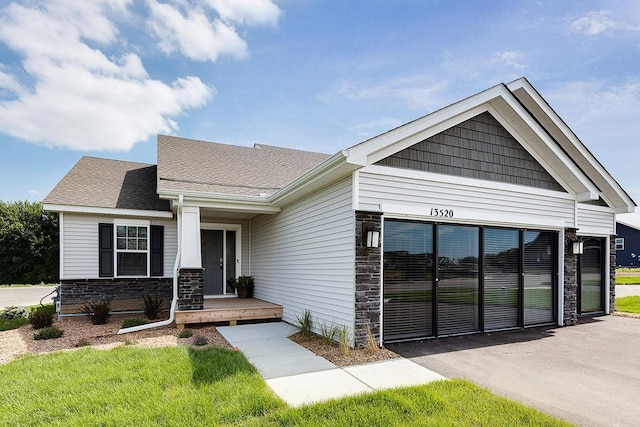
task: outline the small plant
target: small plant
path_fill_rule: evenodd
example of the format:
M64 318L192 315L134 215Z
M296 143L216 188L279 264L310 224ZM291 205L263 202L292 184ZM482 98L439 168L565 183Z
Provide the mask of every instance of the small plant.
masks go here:
M133 318L128 318L123 320L122 325L122 329L138 326L143 325L148 323L143 319L141 318L135 317Z
M150 320L157 319L161 308L163 303L163 299L158 296L145 295L143 298L144 302L144 313L146 317Z
M371 329L369 325L367 325L367 338L364 347L368 352L374 353L378 352L380 348L379 347L377 342L373 336Z
M193 340L193 344L196 346L204 346L208 344L208 340L206 337L202 336L195 336Z
M83 310L88 313L90 319L93 324L96 325L106 324L110 316L111 301L107 299L103 299L95 302L90 302L85 305Z
M10 306L6 307L4 311L0 312L0 318L4 319L9 320L20 318L27 319L31 313L31 309L27 307L21 306Z
M126 346L131 346L136 344L135 340L129 339L127 339L124 344Z
M181 331L180 331L178 335L179 338L189 338L193 336L193 331L189 329L185 329Z
M81 338L75 345L75 347L82 347L89 346L90 344L89 340L86 338Z
M237 279L233 277L228 278L227 281L228 286L236 290L238 297L243 298L250 298L253 296L254 284L254 280L252 276L241 275Z
M29 322L33 327L35 329L41 329L49 327L53 324L53 312L48 309L38 308L33 310L29 316Z
M348 354L351 348L350 347L350 336L349 331L346 326L343 326L343 327L339 329L339 345L341 353L344 355Z
M302 335L308 339L310 339L312 334L312 325L311 314L309 310L305 310L301 316L296 315L297 324L295 326L299 328Z
M33 340L43 340L54 339L62 337L64 333L64 331L55 326L50 326L41 329L33 335Z
M320 331L323 343L327 345L334 345L336 336L338 333L338 327L334 325L328 326L324 323L320 325Z

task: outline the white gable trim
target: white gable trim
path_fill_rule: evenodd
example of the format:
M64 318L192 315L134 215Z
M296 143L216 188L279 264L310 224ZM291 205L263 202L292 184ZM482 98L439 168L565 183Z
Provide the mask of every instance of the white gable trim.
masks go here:
M363 166L370 165L478 115L484 112L490 112L513 136L568 192L579 195L579 201L597 200L600 194L599 190L557 145L549 135L523 107L505 85L498 85L386 133L350 148L347 155L347 162ZM509 113L513 115L513 120L508 118ZM538 142L539 146L532 145Z
M623 205L619 202L615 204L604 187L601 196L609 205L616 207L616 212L621 213L634 212L635 202L631 199L617 182L593 155L566 124L540 95L526 78L521 78L507 84L508 89L513 92L515 97L521 100L521 95L516 93L516 91L525 93L545 114L545 118L549 120L557 127L561 134L556 136L561 136L582 156L582 160L588 164L600 176L598 176L614 193L616 198L619 198ZM596 184L601 184L598 179L595 179ZM581 162L574 158L578 164ZM563 141L557 141L562 145Z

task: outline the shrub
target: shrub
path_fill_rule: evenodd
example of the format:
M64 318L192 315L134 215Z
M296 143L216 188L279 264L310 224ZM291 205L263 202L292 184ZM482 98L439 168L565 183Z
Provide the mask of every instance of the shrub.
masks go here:
M208 344L208 340L206 337L202 336L196 336L195 338L194 336L193 344L197 346L203 346Z
M307 338L311 338L312 333L311 328L312 330L312 324L311 315L309 310L305 310L301 317L296 315L297 322L295 326L299 328L302 335Z
M123 329L142 325L147 324L147 323L144 319L135 317L134 318L130 318L124 319L121 326Z
M19 318L28 319L31 309L27 307L21 306L10 306L5 308L5 310L0 313L0 318L8 320Z
M63 337L64 331L55 326L50 326L41 329L33 335L34 340L45 340L58 338Z
M339 345L341 353L345 355L349 353L350 349L350 335L349 331L346 326L343 326L339 331Z
M144 300L144 313L147 318L151 320L158 318L158 314L163 303L163 299L158 296L145 295L143 298Z
M334 325L328 326L324 323L320 325L320 330L323 343L327 345L331 345L335 343L335 339L338 332L338 327Z
M178 335L179 338L189 338L193 336L193 331L189 329L185 329L181 331L180 331Z
M35 329L40 329L50 327L53 323L53 312L48 309L38 308L33 310L29 316L29 322L33 327Z
M84 305L84 311L88 313L90 319L93 324L96 325L106 324L110 316L110 300L106 299L101 300L96 302L90 302Z

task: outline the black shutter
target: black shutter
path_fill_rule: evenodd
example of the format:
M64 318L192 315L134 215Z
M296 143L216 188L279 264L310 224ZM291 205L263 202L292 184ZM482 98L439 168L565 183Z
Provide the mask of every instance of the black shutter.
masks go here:
M151 276L163 276L163 236L164 226L152 225L151 228L151 233L150 246L151 250L150 254L151 258L150 266L151 270Z
M114 228L113 224L101 223L99 225L99 277L114 277Z

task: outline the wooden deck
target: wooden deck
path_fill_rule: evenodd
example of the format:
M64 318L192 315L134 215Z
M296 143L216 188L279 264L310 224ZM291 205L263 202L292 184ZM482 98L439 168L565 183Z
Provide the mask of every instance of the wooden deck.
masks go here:
M238 320L245 320L278 319L282 318L283 309L282 306L264 301L254 298L218 298L214 299L204 299L204 310L175 311L175 320L178 330L183 330L186 324L200 323L227 322L231 325L235 325Z

